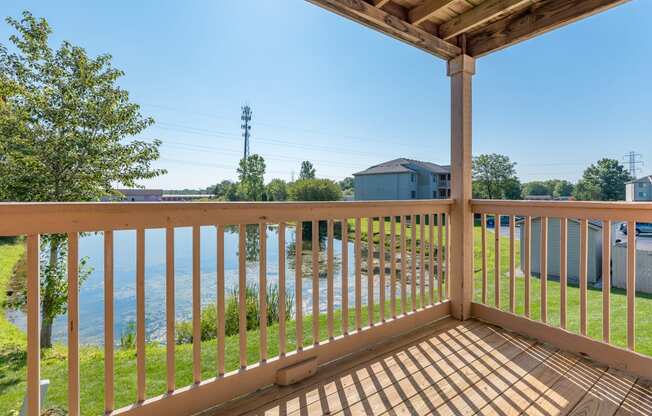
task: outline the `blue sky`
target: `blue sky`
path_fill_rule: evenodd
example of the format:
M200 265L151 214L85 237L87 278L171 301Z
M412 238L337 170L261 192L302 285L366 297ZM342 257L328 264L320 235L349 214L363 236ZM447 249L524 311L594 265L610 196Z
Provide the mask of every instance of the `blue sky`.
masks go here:
M242 154L239 107L246 102L253 106L252 152L261 154L267 161L266 179L277 177L289 180L305 159L313 161L319 177L340 179L374 164L400 156L448 164L450 151L449 82L441 60L300 0L178 1L114 0L110 2L25 0L3 0L2 16L17 16L25 9L48 19L54 30L52 41L56 46L64 39L86 48L90 54L111 53L114 65L127 73L120 83L157 123L138 137L164 140L159 166L168 169L168 175L144 183L147 187L198 188L235 177L235 169ZM522 181L551 178L577 180L586 166L604 156L622 160L625 153L635 149L648 163L640 173L652 174L652 24L652 2L635 0L625 5L479 60L474 85L474 154L502 152L518 163L517 171ZM6 24L0 25L0 42L6 43L10 32Z

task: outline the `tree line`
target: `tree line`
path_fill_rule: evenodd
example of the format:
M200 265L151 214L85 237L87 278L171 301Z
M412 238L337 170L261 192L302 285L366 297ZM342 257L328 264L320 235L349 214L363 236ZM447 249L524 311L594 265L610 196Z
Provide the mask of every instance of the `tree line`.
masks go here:
M246 158L241 160L237 169L238 181L224 180L207 189L218 199L224 201L333 201L342 200L344 193L352 193L353 183L352 178L347 178L343 181L337 182L327 179L320 179L316 177L316 169L310 161L303 161L301 165L298 180L287 182L278 178L273 179L265 185L264 176L266 167L264 158L256 153Z
M585 169L580 180L574 184L566 180L554 179L521 183L516 174L516 163L511 161L507 156L499 154L484 154L474 158L472 171L473 177L473 197L479 199L524 199L531 196L549 196L555 198L572 198L577 200L598 201L616 201L625 199L625 184L634 179L620 162L614 159L604 158L599 160Z

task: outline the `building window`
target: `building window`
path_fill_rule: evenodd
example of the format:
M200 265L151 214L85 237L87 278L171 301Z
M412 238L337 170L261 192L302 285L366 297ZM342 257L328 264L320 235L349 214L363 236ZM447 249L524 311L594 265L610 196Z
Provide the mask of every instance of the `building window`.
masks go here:
M412 190L414 191L411 191L411 198L414 199L416 198L416 191Z
M639 198L644 198L646 197L646 193L644 192L639 192Z
M437 183L437 179L436 175L432 174L434 175L432 175L433 183Z
M437 192L435 191L433 191L433 199L437 199Z
M411 174L411 182L415 182L415 174Z

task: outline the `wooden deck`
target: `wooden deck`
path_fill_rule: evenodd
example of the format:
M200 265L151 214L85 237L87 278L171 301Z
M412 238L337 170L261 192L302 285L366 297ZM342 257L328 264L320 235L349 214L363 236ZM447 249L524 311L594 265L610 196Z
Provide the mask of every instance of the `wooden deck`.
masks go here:
M523 337L477 321L460 322L448 319L427 328L422 328L410 335L370 349L321 368L315 376L292 387L271 387L201 415L318 415L322 414L353 415L474 415L652 415L652 383L600 365Z

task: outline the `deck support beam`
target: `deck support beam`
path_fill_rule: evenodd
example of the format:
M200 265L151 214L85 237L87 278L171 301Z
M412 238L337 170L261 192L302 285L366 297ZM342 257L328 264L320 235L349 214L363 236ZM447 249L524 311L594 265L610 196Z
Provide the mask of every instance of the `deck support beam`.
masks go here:
M473 275L473 215L470 202L472 197L472 78L475 73L475 59L466 55L461 55L448 62L448 75L451 79L451 197L454 201L451 212L450 259L451 269L449 275L451 310L452 316L460 320L470 319L471 310Z

